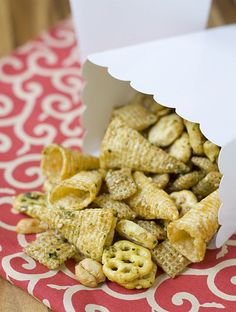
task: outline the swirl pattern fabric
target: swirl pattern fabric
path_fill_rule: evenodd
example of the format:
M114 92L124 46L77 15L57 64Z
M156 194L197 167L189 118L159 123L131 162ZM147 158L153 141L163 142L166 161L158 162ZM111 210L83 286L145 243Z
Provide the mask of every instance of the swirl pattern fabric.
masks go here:
M59 271L51 271L27 256L21 250L34 239L34 235L26 236L15 232L16 223L24 216L14 213L11 204L13 195L31 190L40 190L43 182L39 165L41 157L40 153L43 147L53 142L60 143L67 147L79 148L82 143L83 130L80 125L80 118L83 108L80 101L80 92L83 85L74 32L71 21L65 21L47 33L43 34L38 39L23 46L10 56L0 59L0 194L0 273L3 278L20 287L52 309L59 312L68 311L105 312L128 311L172 312L203 311L236 311L236 236L232 237L220 250L209 250L206 258L202 263L193 265L180 276L173 280L159 270L155 285L151 288L146 290L127 290L112 282L107 282L96 289L87 288L77 282L74 278L74 264L72 260L67 262Z

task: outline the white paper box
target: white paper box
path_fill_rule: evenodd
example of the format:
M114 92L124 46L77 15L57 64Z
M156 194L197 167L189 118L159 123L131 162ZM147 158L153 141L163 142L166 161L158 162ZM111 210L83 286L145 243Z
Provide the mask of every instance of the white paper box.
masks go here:
M224 175L220 187L220 196L223 203L219 213L219 219L221 227L216 237L216 247L221 246L236 230L236 171L235 167L236 159L236 25L232 25L181 36L142 44L96 54L90 55L84 67L84 76L87 82L83 95L84 102L87 108L82 120L87 133L84 144L84 151L92 153L98 150L114 106L125 104L133 95L137 91L154 95L155 100L164 105L176 108L178 114L182 117L201 124L201 130L207 138L222 147L219 159L219 168Z
M89 54L93 53L140 43L189 32L197 31L205 28L208 18L211 0L115 0L70 0L76 31L79 39L81 59L84 61Z

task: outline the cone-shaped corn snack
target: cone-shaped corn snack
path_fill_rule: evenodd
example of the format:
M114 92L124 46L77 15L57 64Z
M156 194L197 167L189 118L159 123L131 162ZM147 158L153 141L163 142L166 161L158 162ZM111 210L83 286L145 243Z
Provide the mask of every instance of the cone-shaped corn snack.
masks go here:
M29 192L21 194L20 194L14 198L13 204L13 208L19 212L27 215L41 220L44 215L48 213L48 210L46 200L46 195L40 192Z
M217 164L213 164L208 158L204 157L192 157L191 160L192 163L206 173L208 173L212 171L218 171L218 167Z
M158 188L156 184L152 182L151 178L146 177L142 172L134 172L134 179L138 187L138 191L132 197L127 200L131 208L136 212L139 217L146 219L159 219L176 220L179 216L177 207L174 202L170 197L165 191Z
M109 194L101 194L100 196L96 197L94 201L93 201L97 207L99 207L107 209L112 209L117 216L118 219L126 219L131 220L135 219L136 215L136 214L126 203L112 199L111 195Z
M204 153L203 144L205 140L203 135L200 129L199 124L184 120L184 123L188 133L189 137L190 144L193 150L193 153L197 155L203 155Z
M171 155L177 159L185 163L187 163L191 157L192 149L190 145L189 137L187 133L185 132L183 132L183 133L170 147L168 151L170 155Z
M59 207L64 207L68 210L78 210L82 209L86 207L94 200L98 193L100 189L102 181L102 174L98 171L82 171L68 179L64 180L59 184L55 187L54 187L49 196L49 202L53 205Z
M80 171L84 170L99 169L99 159L95 157L83 154L78 151L74 151L70 149L62 147L61 145L51 144L44 148L43 152L43 156L41 164L43 174L47 177L49 181L54 182L59 182L70 177L74 175Z
M172 114L167 116L162 117L151 129L148 136L148 140L152 143L158 145L156 146L164 147L168 146L174 142L182 133L184 129L183 121L181 117L180 117L175 113Z
M111 245L113 238L117 219L115 218L112 210L95 208L93 209L87 209L80 211L68 211L62 208L52 208L50 212L46 221L49 225L50 229L51 228L57 229L61 235L67 239L69 243L73 244L80 252L86 256L98 261L101 261L102 254L105 247Z
M210 172L200 181L199 181L197 185L195 185L192 189L195 195L196 193L197 197L201 199L207 196L214 191L219 188L220 183L222 176L223 175L219 172L216 172L212 171L214 172Z
M171 192L185 190L189 189L195 185L203 178L205 174L201 171L192 171L192 172L182 175L181 175L172 183L168 189Z
M131 196L136 192L137 188L133 180L131 173L131 169L127 168L122 168L124 169L116 170L110 170L106 175L105 180L108 187L109 193L110 193L112 198L116 200L122 200L127 198Z
M102 168L130 168L136 170L141 170L156 173L181 173L188 172L189 168L183 163L177 160L158 147L154 146L135 130L130 128L125 125L118 119L114 119L109 125L102 143L101 145L100 164Z
M195 207L198 201L194 193L188 190L181 190L183 191L174 192L170 194L171 198L173 199L177 206L181 217L186 214L189 210Z
M75 247L66 242L60 235L57 235L53 232L47 232L42 234L34 241L25 247L24 252L28 255L47 267L52 270L57 269L68 259L74 256L76 252Z
M153 249L152 252L153 258L156 263L171 277L173 278L178 274L185 269L190 262L190 261L181 254L176 250L175 249L167 239Z
M198 262L203 260L205 254L206 248L206 244L213 236L217 230L219 225L218 222L218 210L220 206L220 201L217 190L205 198L200 202L192 209L188 212L181 218L169 224L167 230L168 239L169 239L174 248L187 258L192 262Z
M118 222L116 226L116 230L120 235L121 236L142 246L151 249L155 247L157 243L157 236L148 231L136 223L132 221L123 219Z
M216 145L213 143L209 141L206 141L203 146L205 155L206 155L211 162L215 162L217 160L220 150L220 148Z
M166 189L165 188L169 182L170 178L169 174L157 174L152 176L152 181L155 182L158 187L158 188L162 189Z
M112 112L114 117L118 117L129 127L134 129L138 131L141 131L147 128L151 125L155 123L157 120L157 116L147 110L146 108L139 104L133 103L135 104L130 104L116 109Z

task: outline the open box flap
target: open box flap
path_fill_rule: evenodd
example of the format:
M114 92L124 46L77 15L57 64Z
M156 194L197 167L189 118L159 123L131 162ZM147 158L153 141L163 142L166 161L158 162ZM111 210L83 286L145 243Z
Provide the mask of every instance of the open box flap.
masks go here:
M101 0L97 1L91 0L70 0L73 18L77 34L79 39L81 59L85 60L90 53L98 52L157 39L181 34L201 30L206 27L211 1L211 0L150 0Z
M231 25L201 32L157 41L106 52L90 55L84 67L84 75L87 82L83 95L84 100L87 110L82 118L83 125L87 131L84 144L84 151L91 153L98 152L99 146L110 118L111 112L114 106L125 104L133 95L135 90L145 93L154 95L155 100L164 105L176 108L178 114L187 119L200 123L202 131L207 138L222 147L219 162L220 169L224 176L220 188L220 196L223 203L219 213L219 220L222 225L216 237L216 245L220 247L236 229L236 194L235 190L236 178L234 171L234 165L236 157L236 86L235 82L236 70L236 25Z

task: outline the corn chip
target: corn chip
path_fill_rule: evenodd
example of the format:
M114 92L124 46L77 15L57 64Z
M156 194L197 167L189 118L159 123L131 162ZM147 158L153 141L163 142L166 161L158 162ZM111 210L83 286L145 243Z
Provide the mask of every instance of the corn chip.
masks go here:
M192 262L198 262L203 260L205 254L206 248L206 244L213 236L217 230L219 225L218 222L218 210L220 206L220 202L218 194L218 191L215 191L209 195L196 205L194 209L189 210L183 217L173 222L168 225L167 232L168 238L173 246L178 251Z
M184 120L184 123L186 127L189 137L189 141L191 146L193 150L193 153L197 155L204 155L203 144L205 140L203 135L200 129L199 124Z
M195 185L203 178L205 174L201 171L192 171L192 172L182 175L181 175L172 183L168 189L171 192L185 190L189 189Z
M197 197L201 199L207 196L214 191L219 188L220 183L222 176L223 175L219 172L217 172L211 171L213 172L209 172L203 179L198 182L198 184L193 187L192 190Z
M208 173L212 171L218 171L218 167L217 164L213 164L208 158L204 157L196 157L196 156L191 158L191 162L196 166L200 168L200 169L206 173Z
M41 164L43 174L47 177L50 182L59 182L62 180L69 178L80 171L87 170L95 169L99 168L99 159L95 157L88 155L84 155L80 152L71 150L72 149L65 148L60 145L55 144L51 144L44 148L43 152L43 156Z
M134 170L141 170L154 173L181 173L188 172L189 168L183 163L177 160L173 157L169 155L164 151L148 142L142 135L135 130L130 128L125 125L118 119L114 119L109 125L102 143L101 145L100 164L102 168L130 168Z
M102 181L102 174L98 171L82 171L70 178L63 181L55 187L54 187L49 196L49 201L52 205L61 206L65 207L68 210L78 210L82 209L86 207L94 200L98 193L100 189Z
M168 194L163 190L159 189L156 184L152 182L151 178L146 177L143 173L139 172L134 172L134 179L138 187L138 191L130 198L127 201L131 208L136 212L139 217L146 219L161 219L174 220L178 218L178 210L175 204Z

